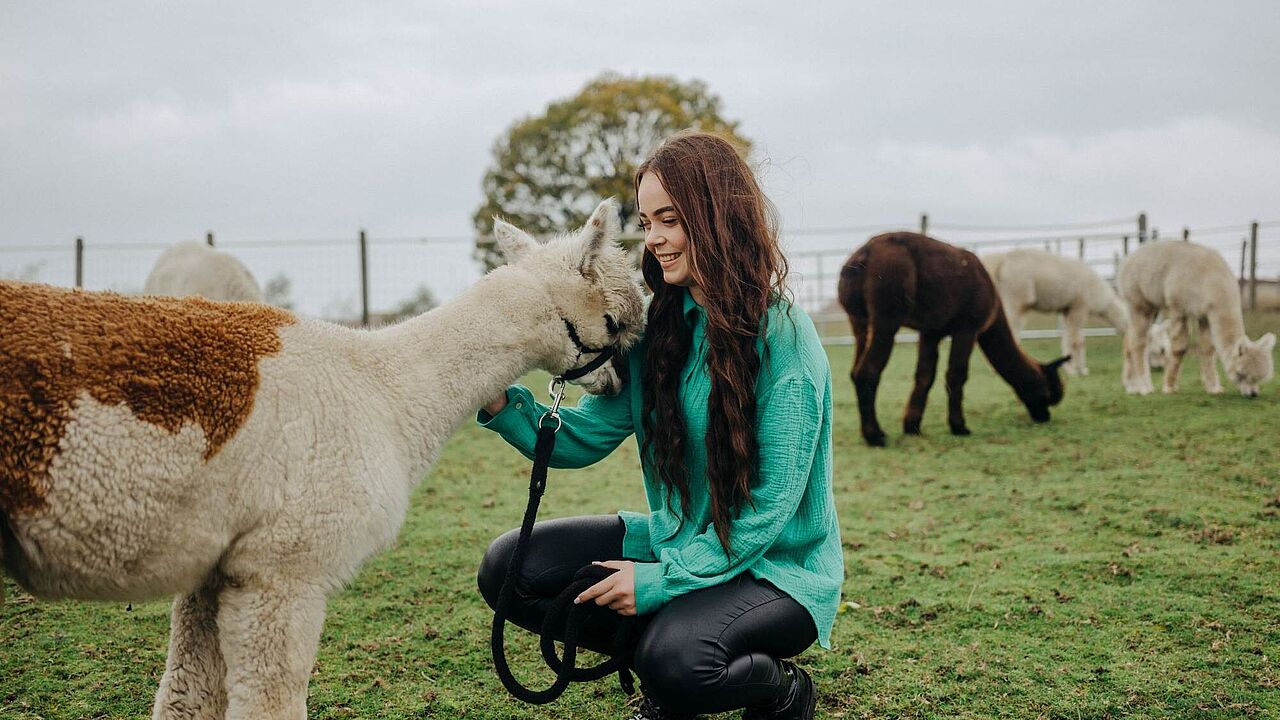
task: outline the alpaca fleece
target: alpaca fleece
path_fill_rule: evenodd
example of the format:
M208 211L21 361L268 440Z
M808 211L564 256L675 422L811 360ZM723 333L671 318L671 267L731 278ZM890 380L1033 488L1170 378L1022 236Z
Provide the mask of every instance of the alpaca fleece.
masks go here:
M187 422L202 427L205 439L203 458L208 460L232 437L251 412L258 383L258 361L281 350L278 329L295 321L290 313L273 308L247 304L218 304L198 299L128 298L111 294L95 294L24 283L0 283L0 302L5 322L0 358L0 511L12 514L40 510L48 487L48 471L82 394L104 405L126 405L136 418L175 434Z

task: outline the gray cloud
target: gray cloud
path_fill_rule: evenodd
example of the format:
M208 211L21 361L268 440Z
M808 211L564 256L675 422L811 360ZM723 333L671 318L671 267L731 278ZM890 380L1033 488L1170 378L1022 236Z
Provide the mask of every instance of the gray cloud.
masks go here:
M246 8L214 3L5 4L0 18L0 245L65 244L78 233L96 241L172 241L215 229L225 238L336 237L365 226L383 235L465 235L493 140L514 121L574 92L598 72L661 73L705 80L759 147L767 185L790 228L913 220L921 210L957 222L1063 222L1147 211L1163 226L1233 223L1280 214L1274 189L1280 186L1280 58L1270 44L1280 33L1280 5L1259 1L1215 4L1182 2L1082 3L736 3L263 3Z

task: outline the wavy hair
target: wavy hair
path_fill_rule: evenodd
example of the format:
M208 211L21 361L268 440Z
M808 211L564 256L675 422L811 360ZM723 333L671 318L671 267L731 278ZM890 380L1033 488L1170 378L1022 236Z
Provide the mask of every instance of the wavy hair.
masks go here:
M755 346L764 331L769 303L784 294L788 266L778 242L776 212L760 188L751 169L733 145L716 134L686 130L667 139L639 166L633 179L636 193L643 175L655 173L672 201L688 239L687 253L692 278L702 291L706 316L706 359L710 381L706 448L712 519L721 546L730 555L730 522L750 500L759 453L756 440L756 383L762 362ZM642 262L643 277L653 293L646 332L648 347L643 363L643 454L653 456L659 478L668 490L668 506L674 493L680 496L682 523L689 504L689 482L685 459L687 435L680 399L681 374L691 350L692 330L683 316L683 289L666 284L657 259L646 248Z

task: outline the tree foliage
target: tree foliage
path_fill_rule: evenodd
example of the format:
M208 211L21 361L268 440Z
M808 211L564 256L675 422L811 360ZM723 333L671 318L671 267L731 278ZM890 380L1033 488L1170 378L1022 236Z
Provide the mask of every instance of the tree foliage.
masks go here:
M738 123L721 117L721 101L700 81L681 82L671 77L628 77L607 73L589 82L576 97L551 103L542 115L517 121L492 146L493 163L483 179L484 203L472 217L477 234L476 258L488 269L499 263L490 235L495 214L538 236L576 227L585 222L600 199L610 196L619 199L624 229L635 228L637 215L631 182L636 167L661 139L681 129L694 128L720 133L748 153L751 143L737 133Z

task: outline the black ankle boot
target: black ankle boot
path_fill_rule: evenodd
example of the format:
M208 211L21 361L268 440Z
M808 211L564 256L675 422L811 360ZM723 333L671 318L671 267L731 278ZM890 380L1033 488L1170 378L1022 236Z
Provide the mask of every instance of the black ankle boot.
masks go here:
M770 706L746 708L742 715L742 720L813 720L816 709L816 691L810 676L801 668L790 662L782 661L783 670L790 679L787 692L774 704Z
M646 696L641 694L637 705L635 706L633 715L628 716L629 720L697 720L697 717L689 715L678 715L663 711L658 705Z

